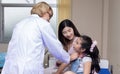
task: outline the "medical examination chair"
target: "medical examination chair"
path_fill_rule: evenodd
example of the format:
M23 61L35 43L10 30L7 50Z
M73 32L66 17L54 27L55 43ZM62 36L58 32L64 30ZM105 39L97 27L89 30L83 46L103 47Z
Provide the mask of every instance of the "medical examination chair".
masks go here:
M6 53L4 52L0 52L0 74L3 67L5 60Z
M109 65L109 61L105 59L101 59L100 62L100 66L101 70L100 70L99 74L112 74L110 72Z
M45 74L49 74L47 73L51 74L53 74L51 73L57 71L55 70L57 69L53 70L54 66L52 67L52 64L53 66L55 62L53 62L57 60L52 56L51 58L51 56L48 52L47 54L46 52L44 62L44 66L46 69L45 70ZM112 69L109 69L109 65L110 67L109 62L109 61L105 59L101 59L100 62L100 66L101 70L100 70L99 74L113 74L111 73L109 72L111 71L108 71ZM49 68L50 66L51 68ZM47 68L48 68L48 69L47 70Z
M101 59L100 62L100 67L101 69L99 73L99 74L113 74L111 73L110 73L109 68L109 61L105 59ZM45 68L52 67L54 64L56 60L55 58L48 53L46 51L44 61L44 66ZM6 53L4 52L0 52L0 74L3 67L5 60ZM49 74L50 74L50 71L52 70L49 69L47 70ZM47 74L46 72L45 74ZM54 69L54 71L55 71L55 70Z

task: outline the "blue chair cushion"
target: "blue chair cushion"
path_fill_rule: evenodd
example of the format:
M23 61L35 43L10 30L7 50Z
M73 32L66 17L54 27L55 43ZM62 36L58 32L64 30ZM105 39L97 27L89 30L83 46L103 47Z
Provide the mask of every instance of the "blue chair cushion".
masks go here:
M107 69L101 69L99 73L100 74L110 74L109 70Z
M5 60L6 53L2 52L0 52L0 68L2 68L4 64Z

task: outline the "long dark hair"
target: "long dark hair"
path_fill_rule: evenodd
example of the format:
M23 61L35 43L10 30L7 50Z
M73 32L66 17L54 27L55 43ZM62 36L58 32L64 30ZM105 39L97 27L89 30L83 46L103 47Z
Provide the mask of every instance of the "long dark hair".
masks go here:
M80 37L80 35L77 29L74 24L73 24L71 20L66 19L60 22L62 23L59 24L58 31L58 37L61 42L66 50L67 50L68 47L66 46L69 44L70 40L69 40L64 37L62 32L65 27L71 27L73 29L74 33L74 35Z
M91 74L94 74L92 72L95 71L98 73L100 70L99 62L100 62L99 50L98 50L97 46L94 47L92 53L90 50L91 46L93 43L92 39L89 37L85 35L83 35L81 36L82 44L81 45L83 49L87 49L84 51L84 54L88 55L92 58L92 62L91 69Z

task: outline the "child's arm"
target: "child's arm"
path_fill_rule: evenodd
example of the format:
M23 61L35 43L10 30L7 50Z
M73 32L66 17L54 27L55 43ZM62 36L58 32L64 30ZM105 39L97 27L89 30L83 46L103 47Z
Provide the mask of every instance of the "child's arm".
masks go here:
M87 61L89 62L84 63L84 70L83 74L90 74L91 70L91 62Z

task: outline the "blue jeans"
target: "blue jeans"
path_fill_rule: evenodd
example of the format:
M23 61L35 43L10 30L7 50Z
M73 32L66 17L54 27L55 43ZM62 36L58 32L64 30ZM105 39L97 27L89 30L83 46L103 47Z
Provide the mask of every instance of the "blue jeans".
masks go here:
M79 67L80 61L81 60L77 59L71 62L71 71L77 74L84 74L80 72L81 73L77 73Z

